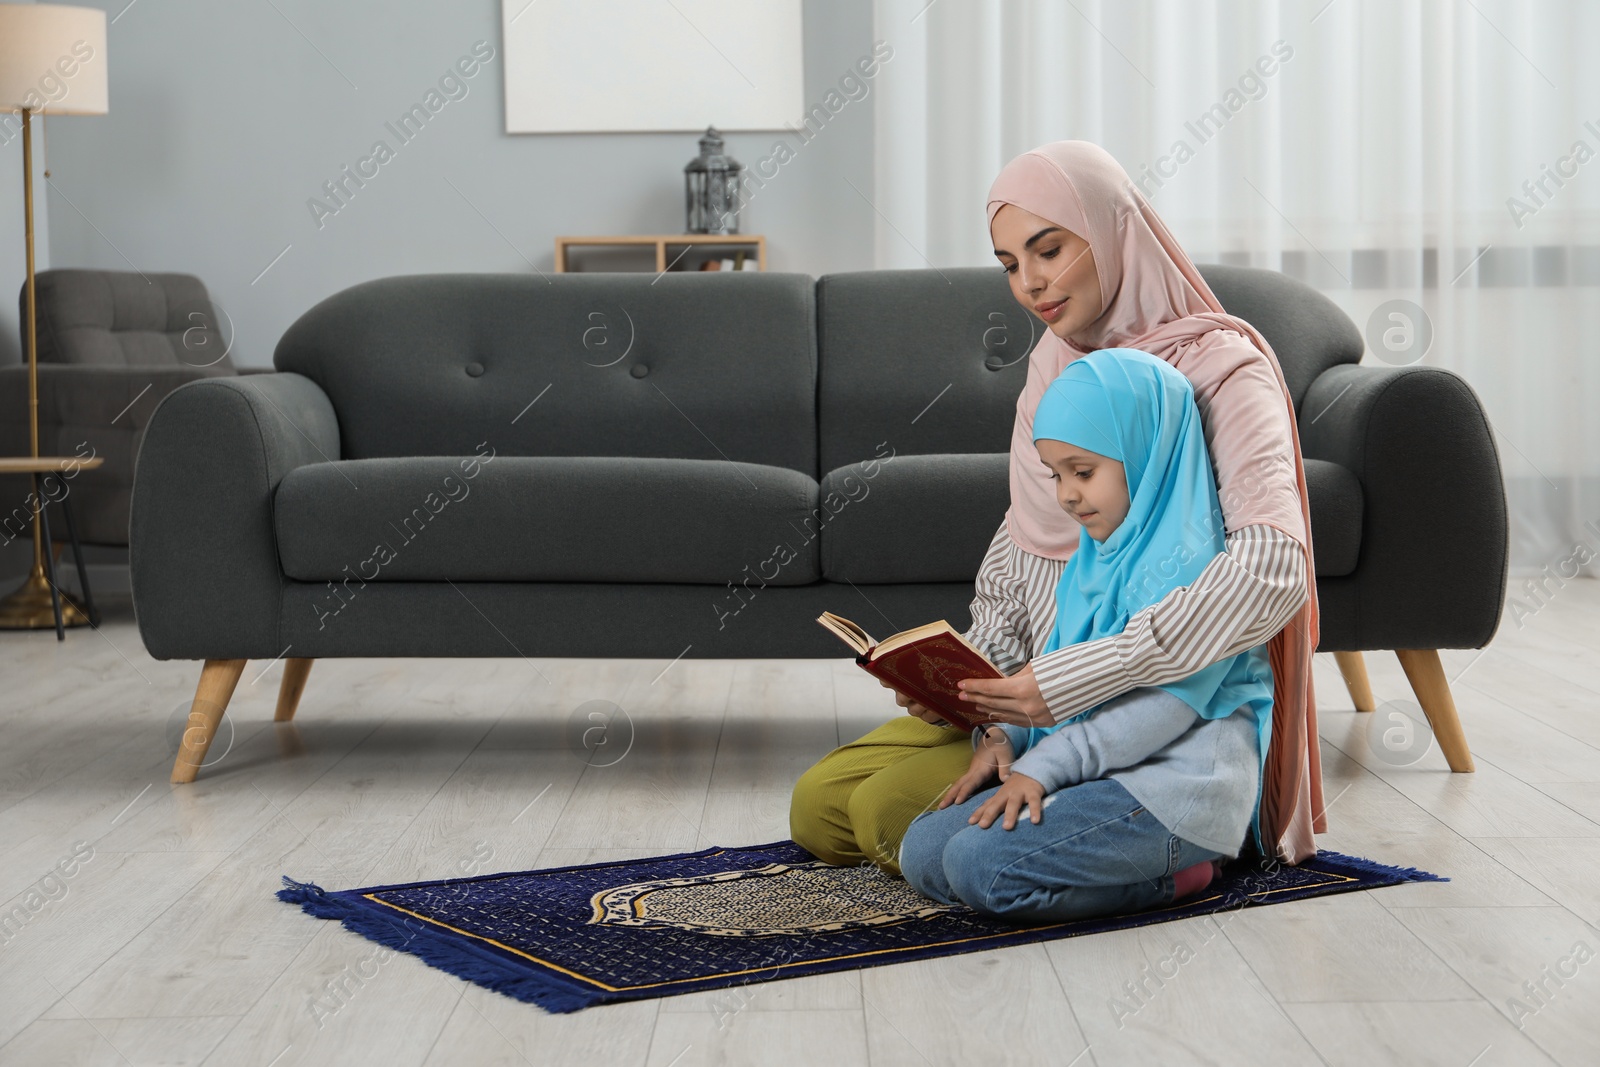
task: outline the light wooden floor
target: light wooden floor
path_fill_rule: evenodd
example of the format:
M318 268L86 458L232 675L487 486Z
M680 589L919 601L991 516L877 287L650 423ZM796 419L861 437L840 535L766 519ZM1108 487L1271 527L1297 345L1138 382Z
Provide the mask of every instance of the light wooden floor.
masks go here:
M1377 760L1328 655L1317 657L1322 746L1331 828L1322 846L1452 876L1451 883L1407 885L1035 946L552 1015L459 981L275 901L282 873L335 888L784 839L789 785L817 757L895 712L884 691L848 661L356 660L318 662L294 728L270 723L280 666L248 665L210 768L189 788L166 783L198 665L149 659L124 600L99 632L0 634L0 896L31 917L0 944L0 1061L7 1064L432 1065L455 1064L877 1064L1403 1063L1463 1066L1600 1063L1600 582L1577 581L1520 627L1508 616L1490 650L1444 654L1478 770L1451 776L1436 749L1412 767ZM630 751L612 767L587 766L570 748L574 710L592 698L620 704L635 727ZM1410 696L1393 655L1368 655L1378 701ZM44 876L77 848L92 855L61 883ZM39 885L53 898L29 912L27 892Z

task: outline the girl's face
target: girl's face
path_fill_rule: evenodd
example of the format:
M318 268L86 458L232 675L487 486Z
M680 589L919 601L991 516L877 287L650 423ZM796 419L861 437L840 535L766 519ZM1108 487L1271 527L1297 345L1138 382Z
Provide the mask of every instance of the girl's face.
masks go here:
M1093 255L1087 239L1012 204L1005 204L997 211L990 225L995 254L1008 274L1011 289L1018 302L1033 311L1059 338L1068 339L1098 318L1103 311L1102 295Z
M1041 459L1052 471L1058 502L1062 508L1077 519L1096 542L1103 542L1117 529L1128 514L1130 502L1123 463L1065 442L1041 438L1035 444Z

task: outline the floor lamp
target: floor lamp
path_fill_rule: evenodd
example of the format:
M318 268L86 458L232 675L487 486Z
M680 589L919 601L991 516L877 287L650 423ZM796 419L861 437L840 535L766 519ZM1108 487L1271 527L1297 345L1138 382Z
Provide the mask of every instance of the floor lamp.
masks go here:
M32 118L36 114L62 115L107 114L108 106L105 11L88 8L31 3L0 5L0 118L7 142L13 134L15 113L20 112L23 155L26 268L23 332L28 368L30 457L39 458L35 265L33 210ZM34 556L30 573L21 586L0 601L0 629L25 629L54 627L54 611L44 565L45 544L42 529L42 498L35 492L32 522ZM76 607L63 602L63 623L76 626L90 621Z

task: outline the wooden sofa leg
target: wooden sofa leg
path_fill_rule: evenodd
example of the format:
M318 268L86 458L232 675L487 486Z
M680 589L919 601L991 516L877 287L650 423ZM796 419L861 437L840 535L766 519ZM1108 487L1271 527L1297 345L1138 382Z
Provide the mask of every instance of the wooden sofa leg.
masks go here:
M212 659L205 662L171 775L171 782L177 784L192 783L196 777L247 661L243 659Z
M285 660L285 670L281 681L274 722L288 722L293 719L308 678L309 672L314 661L312 658L290 658Z
M1472 772L1475 768L1459 718L1437 650L1394 650L1428 721L1452 772Z
M1359 651L1333 652L1337 664L1357 712L1371 712L1375 710L1375 703L1362 653Z

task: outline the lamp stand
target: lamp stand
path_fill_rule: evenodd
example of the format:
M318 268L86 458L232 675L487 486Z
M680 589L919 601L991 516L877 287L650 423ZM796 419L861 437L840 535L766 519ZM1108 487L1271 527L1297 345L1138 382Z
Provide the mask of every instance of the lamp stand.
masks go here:
M34 492L32 531L34 552L31 569L22 585L0 600L0 629L54 629L56 624L50 584L46 576L43 552L54 549L45 547L41 513L46 501L39 491L39 480L36 475L32 481ZM30 456L39 458L35 283L35 268L31 134L31 109L23 108L22 113L25 218L26 275L25 292L29 398ZM90 619L66 598L61 597L61 624L67 626L89 625Z

